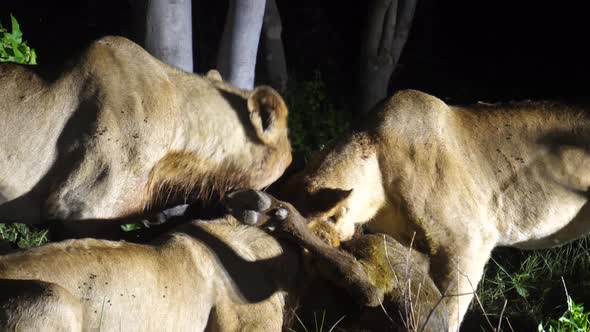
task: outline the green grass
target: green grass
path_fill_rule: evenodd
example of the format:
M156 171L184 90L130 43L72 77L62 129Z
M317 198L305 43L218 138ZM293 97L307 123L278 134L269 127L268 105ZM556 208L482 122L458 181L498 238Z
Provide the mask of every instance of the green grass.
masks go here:
M578 240L557 248L534 251L522 251L515 249L502 248L495 251L485 270L484 277L478 287L477 294L488 318L496 325L501 315L504 329L510 331L508 320L515 331L538 329L539 322L548 322L553 324L561 319L565 321L580 316L579 309L583 308L582 303L590 303L590 236ZM474 301L466 318L467 324L482 320L484 314L479 305ZM560 331L583 331L576 329L563 328L557 329L555 324L545 328L547 332ZM566 298L563 294L564 284L568 285L571 295ZM488 325L486 330L492 330Z
M48 231L39 229L19 223L13 224L0 224L0 240L5 240L21 248L28 248L38 246L48 242Z

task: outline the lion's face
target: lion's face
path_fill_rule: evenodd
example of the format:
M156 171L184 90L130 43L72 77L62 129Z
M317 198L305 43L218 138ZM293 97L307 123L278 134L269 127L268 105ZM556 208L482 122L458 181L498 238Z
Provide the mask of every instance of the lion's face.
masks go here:
M310 221L327 222L334 224L341 241L349 240L354 234L356 225L368 222L383 208L386 200L380 174L375 156L367 158L347 158L334 163L327 164L317 169L305 170L302 175L296 176L287 184L285 191L286 200L291 201L298 210Z
M362 186L349 189L327 188L320 188L304 195L306 197L301 204L306 212L305 216L312 222L327 223L332 223L339 235L340 241L350 240L354 234L356 225L365 223L371 220L378 212L382 208L384 200L378 189L368 190Z
M283 199L290 202L309 220L327 221L334 224L342 241L348 240L354 235L355 225L369 222L385 205L385 193L380 169L376 151L370 137L361 133L353 133L352 135L321 152L300 174L293 176L281 190Z

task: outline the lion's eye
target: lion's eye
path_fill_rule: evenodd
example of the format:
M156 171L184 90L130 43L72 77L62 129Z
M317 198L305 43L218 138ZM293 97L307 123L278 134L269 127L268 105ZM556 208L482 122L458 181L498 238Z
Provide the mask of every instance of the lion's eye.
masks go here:
M336 216L332 215L332 216L327 217L327 221L331 223L335 223L334 224L338 221L337 220Z

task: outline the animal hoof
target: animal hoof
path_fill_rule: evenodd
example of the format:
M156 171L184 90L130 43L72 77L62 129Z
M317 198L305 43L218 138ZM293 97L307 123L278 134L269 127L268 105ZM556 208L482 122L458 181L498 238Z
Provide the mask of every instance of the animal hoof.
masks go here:
M282 208L278 208L275 212L275 216L278 220L282 221L286 219L288 216L289 212L286 208L280 207Z
M258 212L250 210L241 210L243 211L236 216L234 214L234 218L235 217L241 222L248 225L255 225L257 224L259 220L259 216Z
M262 192L255 190L249 189L244 190L238 190L228 193L225 197L225 204L227 208L231 211L232 210L251 210L260 212L266 210L270 208L272 203L270 197Z
M184 216L184 215L188 209L189 205L187 204L183 204L161 211L161 213L163 216L163 222L167 221L172 218L176 217L180 217Z

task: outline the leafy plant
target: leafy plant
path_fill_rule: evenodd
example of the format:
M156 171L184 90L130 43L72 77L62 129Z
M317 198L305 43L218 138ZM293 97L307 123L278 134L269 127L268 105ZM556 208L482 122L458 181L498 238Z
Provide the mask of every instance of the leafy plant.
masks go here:
M475 301L471 304L471 309L466 320L477 324L487 317L491 320L502 318L503 325L507 325L507 320L516 331L537 329L539 321L546 321L551 317L559 317L563 312L565 303L562 305L562 279L574 290L579 301L588 303L590 299L590 292L586 291L590 284L590 237L585 237L556 248L533 251L522 251L511 248L500 248L494 251L492 258L486 267L484 274L477 291L481 306Z
M38 230L34 228L21 223L16 223L14 224L0 224L0 239L5 240L9 242L14 243L20 248L27 248L37 246L44 244L48 242L48 236L47 238L48 230Z
M351 117L349 112L341 112L336 110L328 95L325 83L321 78L320 72L316 72L315 77L311 80L299 82L292 80L289 84L289 88L285 94L285 98L290 112L289 126L290 132L290 138L294 153L301 153L306 161L312 153L322 148L332 140L342 134L350 127Z
M568 307L565 313L558 319L552 319L546 324L540 323L538 327L538 332L585 332L590 331L588 319L590 315L590 312L585 312L582 304L575 303L570 296L567 296L567 303Z
M19 25L15 17L11 15L11 33L0 24L0 62L14 62L24 64L30 64L32 65L37 64L37 56L35 50L27 45L27 42L22 39L23 34L22 33Z

